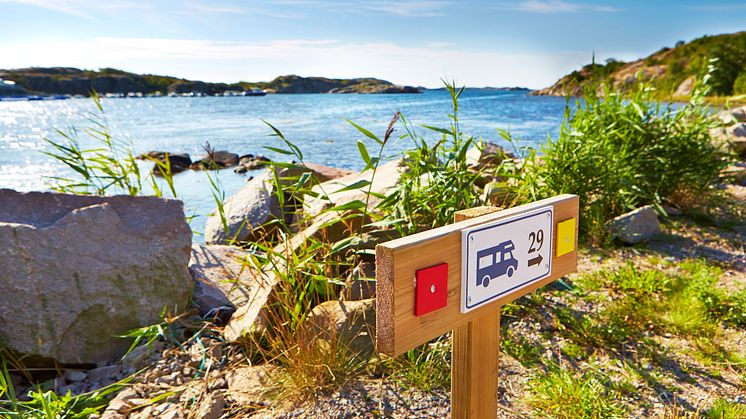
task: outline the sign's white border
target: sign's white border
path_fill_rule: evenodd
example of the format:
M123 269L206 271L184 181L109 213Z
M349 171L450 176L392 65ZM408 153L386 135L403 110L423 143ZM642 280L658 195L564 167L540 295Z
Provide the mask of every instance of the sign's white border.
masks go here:
M554 237L554 209L552 205L488 223L482 224L466 229L462 230L461 287L461 313L469 312L498 298L514 292L551 275L552 268ZM501 226L533 217L545 213L550 213L549 250L548 267L545 273L533 278L527 280L522 283L471 306L467 305L468 268L469 264L469 235L473 233Z

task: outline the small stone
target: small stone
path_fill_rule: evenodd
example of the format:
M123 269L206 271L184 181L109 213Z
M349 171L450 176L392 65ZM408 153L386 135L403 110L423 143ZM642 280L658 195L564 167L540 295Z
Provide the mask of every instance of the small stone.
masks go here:
M117 412L112 410L106 410L101 417L101 419L125 419L126 415Z
M135 347L122 359L122 365L124 369L136 371L146 366L150 357L163 350L164 343L160 341L155 341L148 345L146 344Z
M657 234L661 232L660 223L656 214L651 204L619 216L608 222L606 226L614 238L626 244L635 244L647 241Z
M155 381L155 383L159 385L163 384L170 385L173 383L174 379L170 376L160 376L162 377L158 377Z
M115 381L115 376L122 371L120 365L109 365L96 368L88 371L87 376L90 381L94 381L103 382L104 380Z
M218 389L225 388L227 387L227 383L225 379L221 377L215 380L210 383L209 388L212 390Z
M225 408L225 400L221 392L213 392L207 394L200 404L197 417L204 419L219 419L222 415Z
M87 376L87 375L84 371L76 370L66 370L64 374L65 379L71 382L78 382L86 380Z

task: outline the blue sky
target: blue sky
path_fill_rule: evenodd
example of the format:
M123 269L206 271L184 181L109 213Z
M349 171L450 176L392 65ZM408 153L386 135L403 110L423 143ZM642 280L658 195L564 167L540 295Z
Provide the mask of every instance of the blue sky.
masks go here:
M391 0L304 0L248 1L198 0L168 1L105 0L0 0L0 69L33 66L114 67L136 72L162 74L209 81L269 80L280 74L337 77L378 77L402 84L436 87L444 76L470 86L512 86L545 87L567 72L589 62L594 50L598 61L611 57L628 60L645 56L663 47L704 35L746 31L746 2L725 0L695 1L626 0L622 1L529 0L523 1Z

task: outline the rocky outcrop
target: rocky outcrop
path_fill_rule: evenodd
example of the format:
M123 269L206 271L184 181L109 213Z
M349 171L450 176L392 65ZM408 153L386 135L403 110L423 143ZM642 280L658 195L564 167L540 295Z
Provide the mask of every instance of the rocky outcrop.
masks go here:
M111 197L80 196L40 192L22 193L5 189L0 192L0 288L0 341L11 349L23 354L53 359L63 363L95 363L117 359L127 350L129 342L116 336L132 329L159 322L162 309L176 314L186 308L193 283L187 268L191 244L191 232L184 217L181 201L144 197L117 196Z
M607 223L607 228L614 238L626 244L635 244L648 241L661 231L660 224L656 213L652 206L648 205L627 213L620 215Z
M336 348L339 343L355 354L364 357L372 355L375 351L376 316L375 299L356 301L329 301L320 304L313 309L307 318L303 332L308 334L313 339L318 339L327 342L327 347Z
M265 270L255 278L257 292L253 294L249 304L245 304L234 313L224 330L224 335L228 341L232 342L257 332L261 332L269 321L264 307L281 278L280 274L288 269L288 260L293 260L293 255L311 239L322 241L328 243L333 243L359 230L364 221L362 217L351 217L355 213L347 211L342 213L326 212L315 218L312 224L306 227L286 241L278 245L272 250L270 259L266 266L272 267Z
M691 76L687 78L679 85L674 93L674 97L686 97L690 96L694 88L696 81L696 76Z
M309 170L310 170L317 182L325 182L336 179L346 176L351 175L353 171L346 169L338 168L319 164L311 163L304 163L303 166Z
M695 77L701 75L709 58L727 52L726 66L737 69L743 67L746 62L744 47L746 43L746 30L737 33L714 35L706 35L688 42L677 43L673 48L665 47L646 57L628 62L621 61L610 58L603 64L594 61L562 77L552 86L532 92L531 95L582 96L586 89L595 89L596 94L602 95L604 91L602 84L608 84L613 91L628 92L642 80L658 90L658 94L678 100L684 99L692 94L695 86ZM735 76L730 79L713 73L712 91L712 95L738 95L735 84Z
M335 94L348 94L352 93L371 94L412 94L421 93L418 88L411 86L390 85L384 84L368 84L362 83L345 87L331 89L331 90L326 93Z

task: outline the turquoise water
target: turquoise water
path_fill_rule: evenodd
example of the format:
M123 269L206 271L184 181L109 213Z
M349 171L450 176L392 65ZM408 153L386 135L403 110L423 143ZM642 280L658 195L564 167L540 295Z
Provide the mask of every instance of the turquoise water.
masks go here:
M344 118L349 119L381 136L394 113L400 111L415 124L447 126L451 103L448 93L442 90L430 90L420 94L390 95L331 95L317 94L269 95L262 97L227 97L104 99L103 104L107 121L113 134L130 142L136 154L153 150L190 153L193 159L204 154L202 147L208 141L215 149L244 154L262 154L275 158L282 158L262 147L280 144L262 120L272 123L302 150L306 161L353 169L363 167L355 144L358 139L364 139L372 150L372 142L357 132ZM82 129L91 125L85 113L94 111L93 103L87 98L60 101L0 102L0 187L27 191L48 189L50 176L71 175L64 167L42 153L50 149L43 138L60 139L55 130ZM499 144L503 142L497 133L498 128L506 129L521 139L521 145L537 145L558 134L565 103L563 98L527 96L526 92L467 89L460 99L461 131ZM175 176L176 189L191 215L196 215L191 227L198 232L202 230L205 217L215 206L205 173L188 171ZM238 175L229 169L219 173L218 177L227 195L239 189L251 174ZM411 146L408 140L396 140L387 146L386 155L393 155ZM421 128L420 132L433 141L439 140L436 134ZM81 144L86 145L85 136L80 135Z

